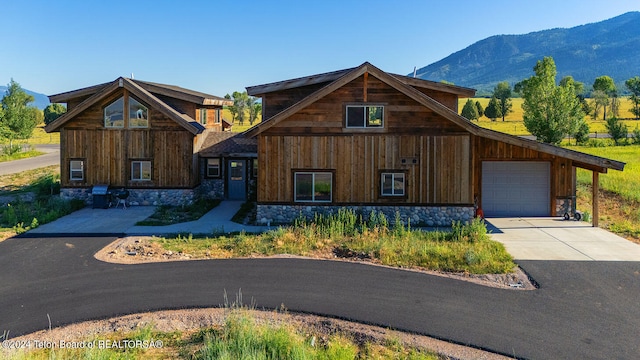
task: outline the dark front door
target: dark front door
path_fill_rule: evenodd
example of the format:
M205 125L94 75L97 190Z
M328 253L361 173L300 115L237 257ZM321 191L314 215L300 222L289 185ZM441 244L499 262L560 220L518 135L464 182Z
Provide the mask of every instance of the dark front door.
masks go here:
M246 200L246 162L243 160L228 160L228 198L232 200Z

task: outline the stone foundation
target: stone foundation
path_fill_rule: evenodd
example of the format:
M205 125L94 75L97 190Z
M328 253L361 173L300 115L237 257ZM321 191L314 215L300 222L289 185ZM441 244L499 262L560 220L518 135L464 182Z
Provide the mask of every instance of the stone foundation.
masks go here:
M201 179L201 183L197 190L199 195L207 198L216 199L224 199L224 179L208 179L204 178L206 179Z
M335 213L340 209L345 208L353 210L356 214L361 214L365 220L372 211L380 212L384 214L392 225L394 222L398 211L401 221L406 225L409 219L412 226L450 226L455 221L459 221L463 223L468 223L473 219L474 213L473 206L387 206L383 205L369 206L294 205L268 205L258 204L256 220L260 224L289 224L302 215L311 220L317 212L325 214Z
M155 205L171 205L176 206L180 205L191 204L195 199L196 195L194 189L129 189L130 195L127 199L127 205L137 206L140 205L144 206ZM88 204L92 204L93 199L90 192L92 188L62 188L60 194L63 199L79 199L84 200Z

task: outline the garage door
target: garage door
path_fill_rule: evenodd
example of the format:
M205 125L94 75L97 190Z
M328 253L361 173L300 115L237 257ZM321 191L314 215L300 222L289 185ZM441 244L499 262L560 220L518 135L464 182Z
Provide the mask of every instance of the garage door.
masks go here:
M508 161L500 162L484 161L482 165L482 206L485 216L550 216L550 164L546 162L522 162Z

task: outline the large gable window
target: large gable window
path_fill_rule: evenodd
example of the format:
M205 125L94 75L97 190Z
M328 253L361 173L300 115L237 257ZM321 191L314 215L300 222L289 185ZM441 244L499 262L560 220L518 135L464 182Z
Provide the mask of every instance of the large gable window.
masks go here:
M332 178L333 174L330 172L294 172L294 183L295 191L294 202L332 202Z
M104 108L104 126L107 128L120 128L124 127L124 97L121 97L111 103Z
M384 117L384 106L351 105L346 105L346 128L379 128L383 127Z
M148 108L133 98L129 96L129 128L148 128Z

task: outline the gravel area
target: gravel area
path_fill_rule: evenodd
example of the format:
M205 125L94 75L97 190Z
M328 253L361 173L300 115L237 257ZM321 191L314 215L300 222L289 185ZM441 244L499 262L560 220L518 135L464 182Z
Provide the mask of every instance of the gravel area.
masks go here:
M448 359L500 360L511 358L477 349L451 343L433 338L335 319L310 315L286 313L271 311L246 310L257 322L288 323L305 333L319 334L318 344L322 342L331 335L337 333L345 334L358 342L368 342L383 343L387 340L398 340L406 346L434 351ZM186 332L198 331L198 329L223 325L230 310L222 308L208 308L206 309L193 309L152 312L128 315L104 320L90 321L42 331L10 339L14 341L48 342L55 345L64 342L80 341L113 332L128 332L151 325L156 331L167 332L177 331ZM7 349L0 349L0 355L7 355L12 353Z

